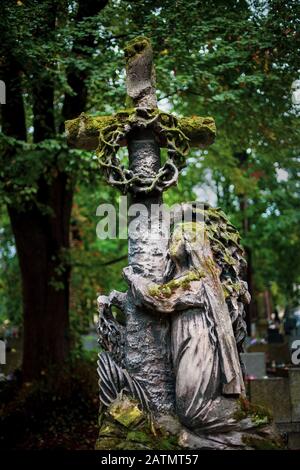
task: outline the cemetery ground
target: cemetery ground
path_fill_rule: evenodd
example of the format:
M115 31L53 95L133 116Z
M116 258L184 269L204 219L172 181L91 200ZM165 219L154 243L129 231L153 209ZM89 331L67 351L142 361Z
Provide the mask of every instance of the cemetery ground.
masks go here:
M95 354L85 352L70 360L69 364L59 370L44 371L39 381L21 384L17 376L14 381L0 382L0 449L7 450L44 449L93 450L98 434L98 416L99 402L98 395L97 374L95 366L96 358Z

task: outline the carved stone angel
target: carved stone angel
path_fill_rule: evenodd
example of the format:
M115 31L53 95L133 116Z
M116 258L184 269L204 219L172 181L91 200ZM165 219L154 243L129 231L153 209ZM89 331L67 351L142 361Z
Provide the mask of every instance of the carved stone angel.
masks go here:
M245 266L242 250L240 246L238 233L220 210L207 207L203 209L204 222L193 221L182 223L184 212L198 210L191 204L182 204L180 213L175 217L166 260L166 266L163 283L156 284L134 272L132 267L125 268L124 275L128 282L137 306L145 308L154 314L167 315L170 320L171 350L175 379L176 413L183 424L191 429L202 431L208 430L218 432L234 425L233 415L236 408L236 397L244 393L244 385L239 355L246 332L243 316L244 304L250 301L246 283L241 280L241 272Z

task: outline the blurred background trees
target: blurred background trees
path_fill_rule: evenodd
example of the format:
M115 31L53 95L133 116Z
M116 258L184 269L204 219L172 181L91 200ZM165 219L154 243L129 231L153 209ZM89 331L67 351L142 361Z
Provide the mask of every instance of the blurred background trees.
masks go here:
M171 203L197 198L222 207L241 231L249 262L247 277L254 298L248 316L249 323L257 318L261 298L269 298L268 305L284 308L298 303L300 274L299 131L299 109L292 105L290 90L293 81L299 77L299 2L295 0L246 1L154 0L138 1L102 0L33 0L15 1L3 0L1 4L0 78L6 82L7 104L1 106L0 177L0 321L8 320L23 327L23 376L25 380L35 379L51 365L61 364L78 343L79 335L86 331L96 312L96 295L114 288L124 288L120 270L126 263L126 240L98 240L96 236L96 208L102 202L112 202L117 205L119 196L104 183L94 158L90 153L67 149L63 133L63 123L84 111L93 114L112 113L123 107L125 97L123 47L128 40L137 35L146 35L152 39L155 55L159 107L180 114L212 115L216 121L218 133L216 143L207 151L191 151L184 181L166 194L165 201Z

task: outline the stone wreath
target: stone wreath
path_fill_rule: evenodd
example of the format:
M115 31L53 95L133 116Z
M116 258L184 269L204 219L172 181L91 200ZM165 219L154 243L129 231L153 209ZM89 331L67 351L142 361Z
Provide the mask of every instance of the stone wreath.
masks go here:
M134 108L117 113L113 122L99 131L99 143L96 153L99 163L105 178L108 183L119 188L122 193L131 192L148 193L154 191L162 192L177 182L179 171L185 166L187 157L189 150L189 139L182 131L176 117L172 115L156 109L144 108ZM168 159L160 169L155 177L150 178L142 173L134 173L123 165L117 155L118 150L128 134L137 128L140 129L152 128L158 142L163 143L167 150Z

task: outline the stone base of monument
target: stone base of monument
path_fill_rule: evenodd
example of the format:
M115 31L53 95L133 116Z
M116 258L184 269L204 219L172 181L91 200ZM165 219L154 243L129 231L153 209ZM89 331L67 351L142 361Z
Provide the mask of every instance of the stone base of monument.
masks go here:
M232 422L232 427L225 432L194 432L181 425L176 417L164 414L154 417L142 411L137 401L125 396L121 396L107 408L100 413L100 428L99 435L96 445L96 450L176 450L183 449L206 450L230 450L237 449L249 450L280 449L284 448L284 443L274 429L270 414L261 407L252 405L245 399L237 400L236 412Z
M168 422L168 425L155 423L152 417L148 414L142 411L138 402L126 396L123 396L114 401L106 410L100 411L99 423L100 427L99 436L95 446L96 450L147 450L151 449L166 450L175 450L179 448L178 439L179 426L175 419Z
M257 379L249 381L249 389L250 399L253 404L262 406L266 409L270 410L274 418L274 422L278 431L281 435L285 436L287 443L288 449L300 449L300 368L293 367L289 369L287 377L270 377L262 379Z

